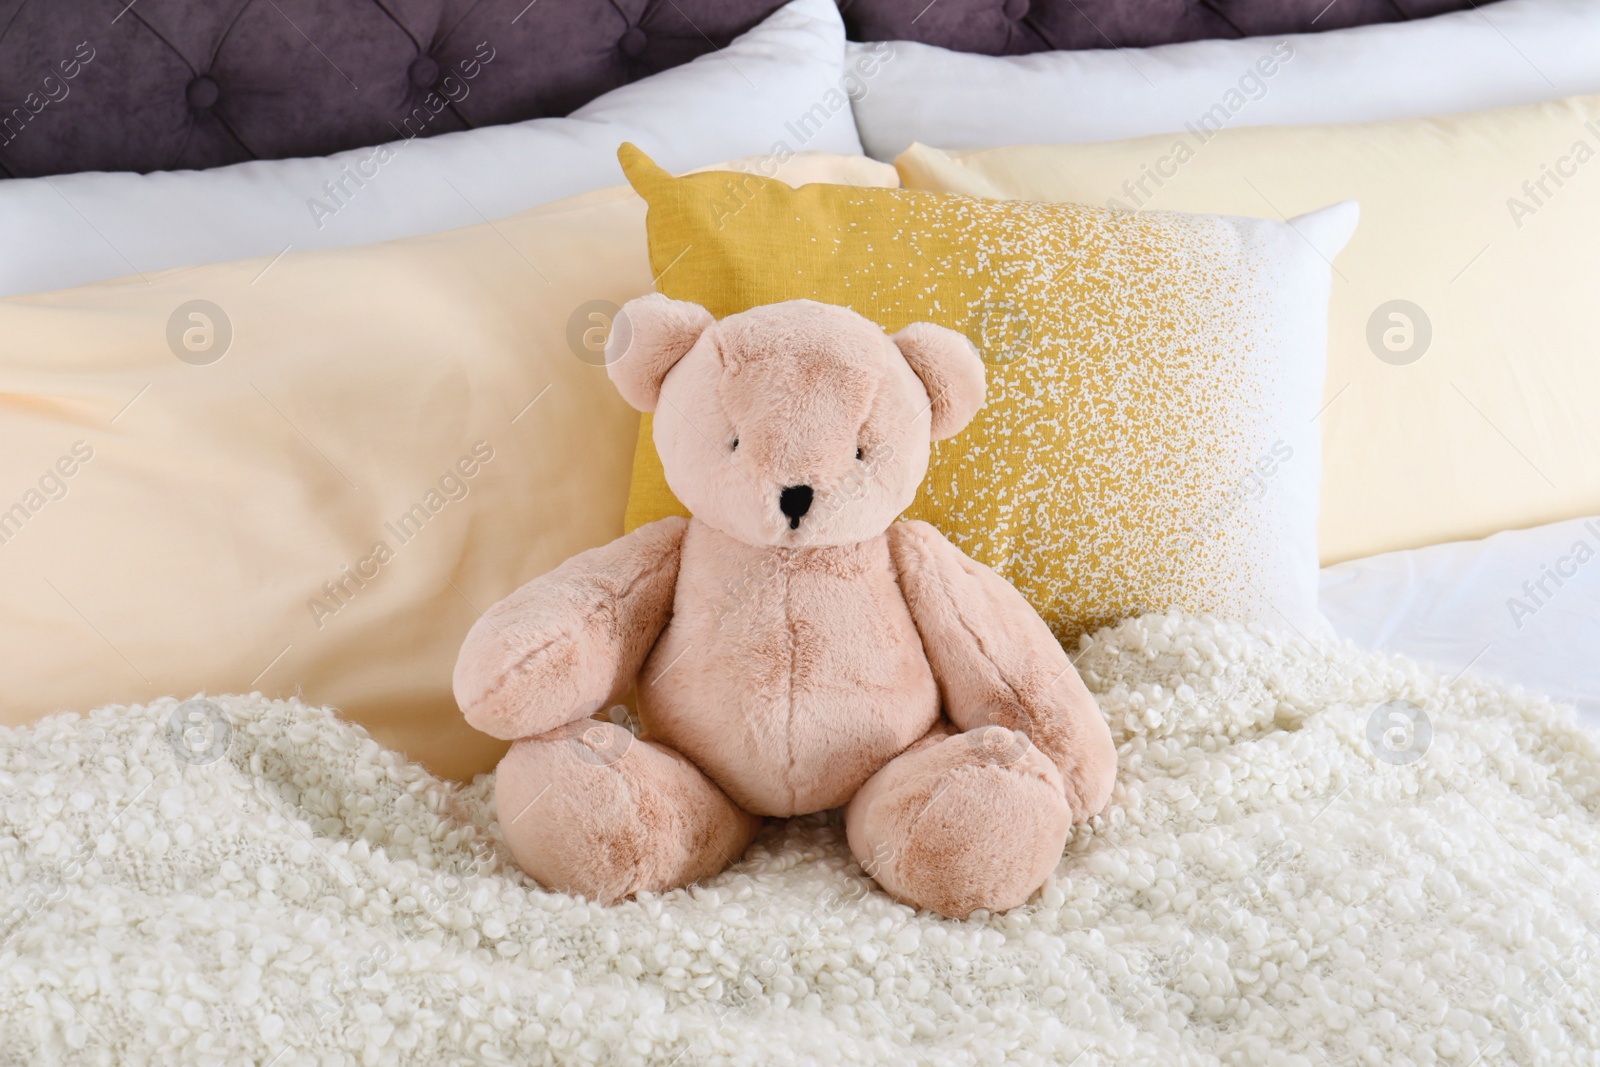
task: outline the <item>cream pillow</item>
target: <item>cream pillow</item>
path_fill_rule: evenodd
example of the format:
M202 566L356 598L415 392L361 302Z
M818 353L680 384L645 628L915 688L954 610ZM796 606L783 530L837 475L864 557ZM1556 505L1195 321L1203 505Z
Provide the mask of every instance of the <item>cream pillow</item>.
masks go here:
M1593 321L1600 276L1600 96L1454 116L1343 126L1237 128L1098 144L1011 148L948 154L916 145L896 161L906 187L993 197L1288 218L1340 198L1360 200L1363 223L1334 266L1325 406L1320 551L1324 563L1600 513L1600 353Z
M378 245L178 270L0 302L0 665L0 723L19 724L50 712L171 695L257 690L331 704L434 772L460 778L492 768L503 745L466 726L451 697L451 672L460 641L481 610L565 557L620 535L638 419L609 384L601 360L602 339L615 305L651 290L642 202L626 188L595 192L483 226ZM800 156L776 171L784 180L895 184L893 169L858 157Z

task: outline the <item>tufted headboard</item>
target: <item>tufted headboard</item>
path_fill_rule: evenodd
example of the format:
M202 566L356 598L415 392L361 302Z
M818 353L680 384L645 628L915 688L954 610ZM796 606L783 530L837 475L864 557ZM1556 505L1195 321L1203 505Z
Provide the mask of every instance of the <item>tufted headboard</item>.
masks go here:
M783 0L0 0L0 175L18 177L96 170L146 171L210 167L252 159L315 156L396 139L567 113L608 90L720 47L780 6ZM914 40L967 51L1000 54L1062 49L1141 46L1181 40L1306 31L1423 16L1470 6L1473 0L930 0L840 0L851 38ZM444 105L435 113L422 105L429 96Z
M1142 47L1193 40L1302 33L1417 18L1478 6L1473 0L934 0L839 0L852 40L912 40L956 50L997 55L1042 51Z

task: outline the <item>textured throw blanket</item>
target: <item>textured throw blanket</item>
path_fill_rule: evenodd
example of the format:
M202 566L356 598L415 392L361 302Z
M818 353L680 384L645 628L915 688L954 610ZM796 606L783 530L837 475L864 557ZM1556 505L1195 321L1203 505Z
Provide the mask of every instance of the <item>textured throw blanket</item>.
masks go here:
M1600 747L1558 707L1469 678L1441 679L1410 663L1193 618L1151 615L1089 638L1075 659L1108 716L1122 756L1112 809L1076 833L1052 882L1025 908L959 923L913 912L880 894L850 859L836 815L772 824L738 866L703 886L605 909L541 890L520 876L497 841L490 779L459 789L430 778L323 709L245 695L58 716L0 736L0 1064L754 1064L1358 1064L1593 1063L1600 1035Z

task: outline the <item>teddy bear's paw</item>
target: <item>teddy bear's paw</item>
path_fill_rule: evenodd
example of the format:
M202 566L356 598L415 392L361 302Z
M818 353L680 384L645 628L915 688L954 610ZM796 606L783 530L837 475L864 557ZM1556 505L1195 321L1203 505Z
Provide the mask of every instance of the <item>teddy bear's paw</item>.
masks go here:
M518 632L514 641L510 629L476 628L463 647L455 669L453 683L457 701L470 725L484 733L507 740L538 734L579 718L604 701L613 683L609 671L615 652L601 632L587 623L556 634Z
M1043 883L1060 860L1073 819L1059 770L1020 733L993 726L920 742L881 769L852 800L846 814L848 841L858 862L892 897L957 919L977 909L1004 910L1024 903Z
M574 893L608 904L641 892L660 892L715 875L739 857L758 831L761 820L738 809L714 783L683 756L662 745L635 739L629 731L610 723L586 718L514 744L497 768L496 805L506 842L518 864L544 887Z
M526 584L490 608L472 627L459 653L452 680L454 695L468 722L481 732L506 740L542 735L603 708L630 685L670 611L676 581L679 546L688 520L672 517L647 524L609 544L590 549Z

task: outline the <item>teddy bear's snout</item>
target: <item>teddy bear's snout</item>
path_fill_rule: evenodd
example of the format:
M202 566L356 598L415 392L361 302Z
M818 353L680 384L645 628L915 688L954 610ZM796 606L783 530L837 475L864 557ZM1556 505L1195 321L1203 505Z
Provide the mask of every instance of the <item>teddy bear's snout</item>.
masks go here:
M809 485L788 486L781 491L779 503L780 511L788 518L790 529L797 529L801 518L807 513L813 500L813 490Z

